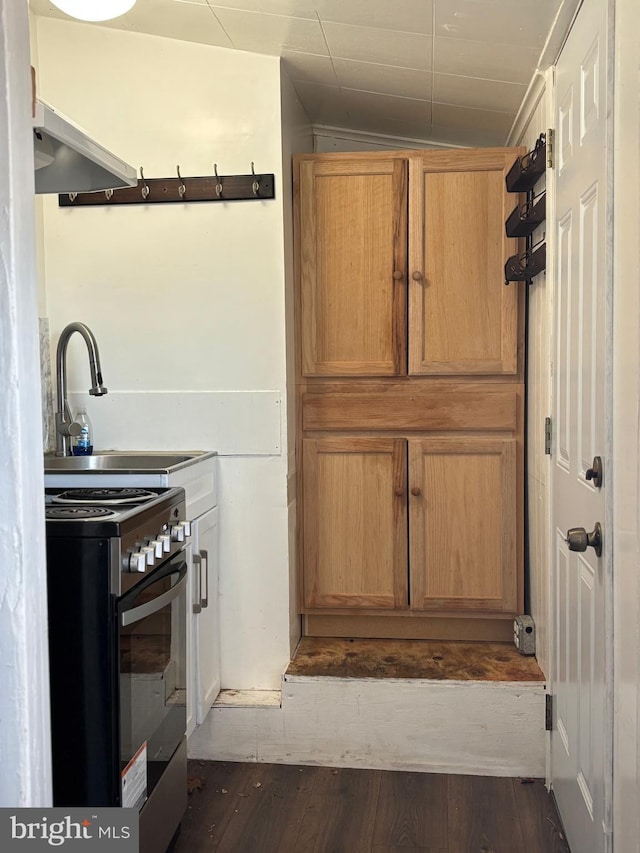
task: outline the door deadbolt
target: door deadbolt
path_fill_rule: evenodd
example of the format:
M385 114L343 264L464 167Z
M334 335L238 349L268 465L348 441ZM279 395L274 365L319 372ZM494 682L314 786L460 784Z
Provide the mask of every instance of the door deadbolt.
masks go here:
M603 481L603 466L601 456L595 456L592 463L592 467L586 470L585 475L585 479L588 481L593 481L594 486L597 488L601 488Z
M583 528L578 527L569 529L565 540L570 551L582 552L586 551L587 547L593 547L598 558L602 555L602 529L600 523L596 521L593 532L588 532Z

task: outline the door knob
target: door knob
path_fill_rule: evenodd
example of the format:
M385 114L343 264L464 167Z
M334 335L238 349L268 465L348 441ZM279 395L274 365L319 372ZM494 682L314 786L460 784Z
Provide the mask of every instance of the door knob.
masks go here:
M401 270L397 270L393 272L393 279L397 281L400 281L404 279L404 274Z
M422 272L418 271L414 271L412 275L413 280L417 281L421 281L423 280L423 276Z
M586 470L585 477L587 481L593 481L594 486L599 489L602 485L603 479L603 468L601 456L595 456L592 463L592 467Z
M598 558L602 555L602 531L600 523L596 521L593 531L588 533L584 528L573 528L569 529L565 540L570 551L582 552L586 551L587 547L593 547Z
M417 497L421 496L422 493L420 487L414 485L411 489L411 493L412 495Z

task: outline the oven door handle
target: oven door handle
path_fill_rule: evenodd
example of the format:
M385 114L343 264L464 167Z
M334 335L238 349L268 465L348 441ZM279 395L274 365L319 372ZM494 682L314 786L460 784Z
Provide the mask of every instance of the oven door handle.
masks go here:
M180 572L184 569L186 571L186 561L184 557L184 553L180 551L180 554L165 563L148 574L144 575L143 579L125 593L119 600L119 606L121 611L131 609L130 605L134 603L142 592L166 577Z
M121 626L125 627L143 619L162 609L182 594L187 584L187 568L186 563L182 563L178 573L178 581L168 590L150 601L138 606L123 611L121 615ZM174 574L177 572L172 572L168 574Z

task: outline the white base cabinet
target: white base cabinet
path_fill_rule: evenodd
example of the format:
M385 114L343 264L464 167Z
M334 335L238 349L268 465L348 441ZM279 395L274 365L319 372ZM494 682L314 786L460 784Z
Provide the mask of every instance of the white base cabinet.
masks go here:
M195 724L202 724L220 690L220 651L218 589L219 509L214 507L192 522L192 556L191 563L192 613L192 651L195 664L194 675L189 681L193 688L189 693L195 712ZM192 718L194 714L188 710L188 717Z
M190 539L186 548L186 556L189 574L187 604L184 616L186 623L185 637L186 641L186 675L183 681L186 692L186 736L189 737L196 728L195 699L195 663L196 657L194 653L192 605L194 601L194 590L193 544Z

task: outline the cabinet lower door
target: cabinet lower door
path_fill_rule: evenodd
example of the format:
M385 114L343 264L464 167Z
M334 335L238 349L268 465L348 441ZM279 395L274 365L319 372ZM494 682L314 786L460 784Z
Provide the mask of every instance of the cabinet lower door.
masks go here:
M421 611L457 612L515 613L519 610L521 562L518 545L518 515L516 495L517 466L515 440L506 438L435 438L409 440L409 472L410 569L411 609Z
M323 608L402 608L408 605L407 575L406 441L402 439L344 437L307 439L303 440L304 574L304 604L306 609Z
M218 567L219 511L217 507L206 512L193 523L192 530L193 555L192 560L194 597L193 602L193 618L194 678L192 683L195 695L196 724L201 725L220 691L220 649L218 593Z

